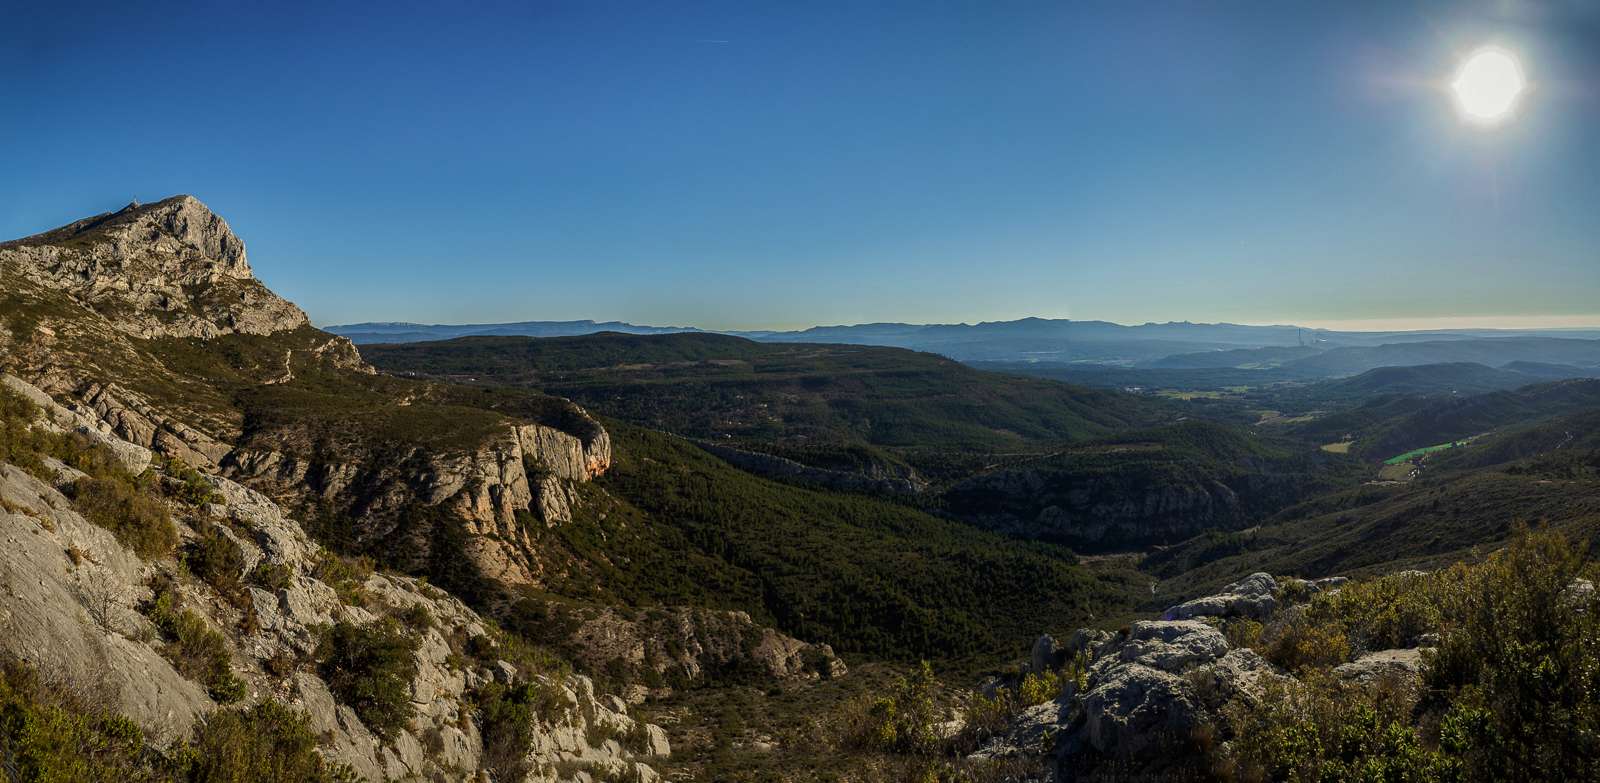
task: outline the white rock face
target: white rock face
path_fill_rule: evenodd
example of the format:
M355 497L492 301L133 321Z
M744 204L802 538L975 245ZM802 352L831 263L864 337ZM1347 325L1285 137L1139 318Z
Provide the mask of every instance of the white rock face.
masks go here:
M184 678L149 645L134 640L148 624L135 607L150 592L142 585L147 566L122 546L107 531L84 520L57 490L14 466L0 463L0 616L0 648L33 664L46 676L69 682L93 695L95 701L112 704L156 737L173 737L174 726L185 732L194 719L215 706L203 687Z
M252 276L243 243L220 217L195 198L184 195L87 219L35 236L0 244L0 267L44 286L70 293L79 300L117 314L111 321L120 331L139 337L213 337L228 333L265 334L309 325L302 310L272 293Z

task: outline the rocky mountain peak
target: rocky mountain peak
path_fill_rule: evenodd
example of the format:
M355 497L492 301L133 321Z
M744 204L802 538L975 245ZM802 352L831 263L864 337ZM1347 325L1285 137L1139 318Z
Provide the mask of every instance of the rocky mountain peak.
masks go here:
M40 234L0 244L0 277L15 275L49 289L64 292L108 316L119 330L141 337L212 337L228 333L266 334L308 325L304 312L271 292L253 278L243 243L222 218L193 196L177 195L148 205L134 202L120 210L80 220Z

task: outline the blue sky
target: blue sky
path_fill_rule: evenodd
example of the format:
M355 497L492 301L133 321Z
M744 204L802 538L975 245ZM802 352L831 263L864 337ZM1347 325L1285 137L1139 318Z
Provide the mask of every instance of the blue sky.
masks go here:
M209 203L245 239L259 276L324 324L365 320L456 322L589 318L734 329L881 321L952 322L1026 317L1388 324L1400 319L1600 324L1600 7L1594 3L1484 3L628 3L410 4L304 3L36 3L8 9L0 44L0 236L18 237L126 203L188 192ZM1462 123L1443 87L1464 55L1488 42L1515 52L1534 87L1510 122L1490 129Z

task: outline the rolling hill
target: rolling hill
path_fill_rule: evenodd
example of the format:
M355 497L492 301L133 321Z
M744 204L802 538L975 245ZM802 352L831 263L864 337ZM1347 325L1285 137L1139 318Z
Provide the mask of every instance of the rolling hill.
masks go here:
M363 355L387 372L532 388L563 396L610 416L678 435L774 454L819 467L851 470L909 465L935 481L950 472L953 463L971 462L984 454L1014 452L1042 453L1059 445L1171 420L1177 413L1159 401L1043 380L980 371L937 355L873 346L762 343L724 335L700 334L649 335L600 334L565 338L465 338L446 342L362 346Z

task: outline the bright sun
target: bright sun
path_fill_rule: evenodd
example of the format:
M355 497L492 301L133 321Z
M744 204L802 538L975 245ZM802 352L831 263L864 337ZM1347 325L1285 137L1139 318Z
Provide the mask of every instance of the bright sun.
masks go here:
M1516 59L1508 52L1495 48L1484 48L1475 52L1464 61L1451 85L1459 107L1465 117L1480 123L1497 123L1509 117L1525 87L1522 71Z

